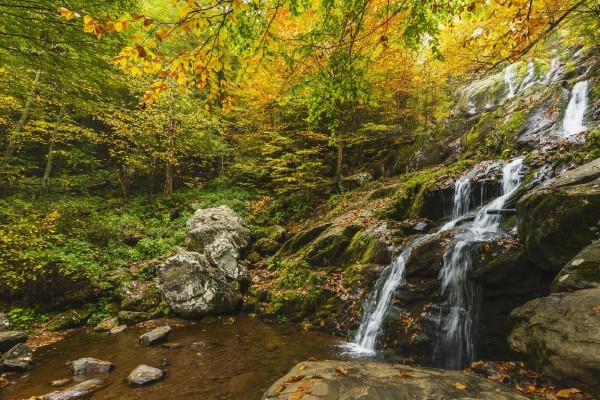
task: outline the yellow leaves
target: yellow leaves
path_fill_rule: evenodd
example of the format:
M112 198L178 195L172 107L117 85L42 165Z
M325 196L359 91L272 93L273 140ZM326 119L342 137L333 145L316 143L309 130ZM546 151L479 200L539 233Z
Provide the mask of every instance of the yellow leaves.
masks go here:
M143 96L144 100L147 104L151 104L155 103L158 99L160 95L168 90L168 85L163 81L156 81L150 88L150 89L145 92Z
M600 304L596 304L598 305L593 306L592 310L595 312L600 313Z
M60 7L56 10L60 15L68 21L72 20L76 18L80 18L80 15L76 12L68 9L64 7Z
M466 389L466 385L457 382L457 383L454 384L454 387L459 390L464 390Z
M337 372L342 375L348 375L348 371L343 367L341 366L337 366L336 368L336 372Z
M105 29L104 25L102 25L96 17L88 15L84 15L84 32L88 33L92 33L96 35L97 38L100 38L103 33L104 33L106 29Z

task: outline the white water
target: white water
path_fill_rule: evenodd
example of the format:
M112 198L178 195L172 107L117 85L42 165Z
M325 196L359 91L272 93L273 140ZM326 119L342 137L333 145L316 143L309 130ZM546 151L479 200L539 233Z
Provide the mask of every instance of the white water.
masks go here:
M465 297L463 287L468 280L466 274L470 268L470 252L466 251L471 244L490 233L499 232L499 216L486 214L488 209L501 208L506 200L519 184L522 159L517 159L503 167L503 194L479 210L473 222L461 226L455 246L445 255L444 267L440 273L444 293L448 295L448 302L451 306L449 315L443 319L445 338L452 338L459 334L461 339L468 339L467 344L457 344L456 351L462 353L464 348L472 352L472 346L469 334L471 330L472 318L466 318L463 311L468 309L469 298ZM381 327L391 303L395 291L405 282L404 277L406 263L415 247L437 233L437 232L416 239L409 243L402 252L384 271L379 278L372 293L365 304L362 319L353 342L344 346L347 351L360 355L374 355L378 337L381 332ZM452 219L439 230L446 230L454 227L461 218L469 211L471 190L470 182L475 171L470 171L454 183L454 190Z
M544 83L548 84L549 83L553 82L559 78L560 72L560 61L558 57L554 57L551 61L550 67L547 73L544 78Z
M523 80L519 89L519 91L522 91L532 86L536 83L535 76L535 64L532 59L528 62L526 74Z
M504 74L504 78L509 90L507 97L507 99L513 98L516 94L516 88L514 82L514 81L516 74L514 68L514 64L509 64L505 69Z
M578 82L574 85L568 105L565 114L563 121L563 137L568 137L586 130L586 128L583 122L588 103L588 80Z
M472 264L472 251L475 245L501 235L499 215L491 215L486 212L492 209L501 209L509 197L518 187L521 179L522 159L519 158L504 166L502 180L502 195L478 210L473 221L460 226L453 245L444 255L444 265L439 275L442 287L442 293L446 298L447 306L445 312L440 317L442 331L441 340L437 347L438 357L442 359L448 368L461 368L468 362L474 359L473 329L476 317L477 299L476 288L468 277ZM461 198L455 197L455 201L466 202L470 201L466 195ZM455 204L455 208L460 207Z

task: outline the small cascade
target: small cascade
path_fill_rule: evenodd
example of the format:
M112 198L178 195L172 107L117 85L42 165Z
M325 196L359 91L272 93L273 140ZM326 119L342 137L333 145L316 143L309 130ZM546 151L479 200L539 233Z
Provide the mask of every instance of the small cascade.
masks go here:
M551 60L550 67L544 78L543 82L546 84L552 83L560 78L560 61L558 57L556 57Z
M568 137L586 130L586 127L583 122L588 103L588 80L576 82L572 90L570 99L564 115L563 124L563 137Z
M504 79L507 85L508 89L507 99L513 98L516 94L516 88L514 82L516 76L514 66L515 68L514 64L510 64L505 68L504 75Z
M535 64L533 60L529 60L525 77L524 78L518 91L522 91L532 86L536 83L535 74Z
M444 363L446 367L456 369L461 368L474 358L475 353L473 335L475 322L477 318L478 297L477 289L468 276L472 266L473 250L477 244L502 235L500 228L500 216L487 214L488 210L502 208L507 200L518 187L521 179L522 159L519 158L504 166L502 178L502 195L478 210L473 221L460 226L456 235L452 246L444 256L444 265L440 273L442 292L446 299L447 304L440 317L440 322L442 334L436 350L436 357Z

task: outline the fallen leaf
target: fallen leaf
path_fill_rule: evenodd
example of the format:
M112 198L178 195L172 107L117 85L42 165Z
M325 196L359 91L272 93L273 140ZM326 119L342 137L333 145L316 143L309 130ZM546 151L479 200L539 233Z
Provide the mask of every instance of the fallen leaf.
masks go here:
M342 375L347 375L348 373L348 371L344 368L342 366L338 366L337 368L336 366L336 372L337 372Z
M279 394L285 390L286 386L285 384L281 384L274 390L274 394Z
M401 371L399 374L400 377L406 378L410 378L414 377L413 375L406 371Z
M600 304L598 304L596 305L591 309L595 312L600 312Z
M297 376L293 376L287 379L285 383L292 383L297 382L303 379L304 377L304 375L295 375Z
M301 371L303 370L307 367L305 365L301 365L297 368Z
M579 393L581 393L581 391L575 388L569 388L567 389L563 389L557 392L556 395L557 398L569 398L573 395Z
M464 390L466 389L466 385L459 383L455 383L455 385L454 385L456 389L460 390Z

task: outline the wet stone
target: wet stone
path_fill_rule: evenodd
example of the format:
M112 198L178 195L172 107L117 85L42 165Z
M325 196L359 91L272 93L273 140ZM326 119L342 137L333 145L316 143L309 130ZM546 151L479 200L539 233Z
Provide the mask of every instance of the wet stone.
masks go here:
M160 380L164 377L164 373L162 370L143 364L135 368L129 375L127 379L129 386L134 387L146 385Z
M67 367L72 371L73 375L81 375L102 374L110 372L114 368L114 364L110 362L97 359L95 358L87 357L72 361L67 363Z

